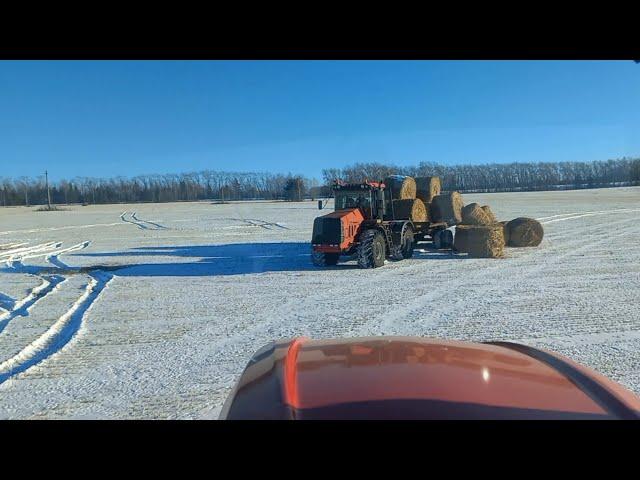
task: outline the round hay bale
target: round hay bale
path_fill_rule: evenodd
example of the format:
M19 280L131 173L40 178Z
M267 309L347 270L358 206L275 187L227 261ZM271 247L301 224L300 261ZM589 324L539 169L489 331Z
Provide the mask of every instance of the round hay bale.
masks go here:
M508 245L512 247L529 247L538 246L541 242L544 235L544 231L542 225L535 219L524 217L520 217L510 221L505 225L508 231L509 243Z
M475 203L470 204L465 206L461 209L462 221L463 224L472 225L489 225L495 222L495 218L492 213L488 214L479 204Z
M383 179L387 189L391 190L392 199L396 200L403 199L416 199L416 183L413 177L398 175L393 175Z
M498 222L490 225L457 225L454 238L454 249L460 252L469 254L469 256L480 258L498 258L503 256L505 243L504 241L503 228Z
M456 191L445 194L441 194L434 197L431 206L431 221L436 222L446 222L451 225L454 225L462 221L462 208L464 205L461 194Z
M415 177L416 187L416 198L420 199L425 203L431 203L433 200L433 198L441 193L441 185L440 178L436 176L431 177Z
M395 219L409 219L416 222L423 222L428 221L428 212L424 203L419 199L406 199L402 200L393 200L393 210L395 215Z
M492 211L489 206L486 205L481 207L484 211L487 216L491 219L491 223L496 223L497 221L497 219Z
M505 245L508 246L509 244L509 231L507 227L508 221L500 221L502 222L498 222L502 225L503 229L503 233L505 241Z

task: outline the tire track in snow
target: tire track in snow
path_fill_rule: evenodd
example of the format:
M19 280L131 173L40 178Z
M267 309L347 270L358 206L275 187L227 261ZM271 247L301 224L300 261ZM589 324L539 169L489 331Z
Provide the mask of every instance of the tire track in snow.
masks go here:
M17 242L13 242L15 243L1 244L0 245L0 251L5 250L13 249L19 247L29 244L26 242L19 243Z
M289 230L289 227L276 222L268 222L263 220L257 219L233 218L229 218L226 220L239 221L243 222L247 225L242 225L239 227L260 227L264 228L268 230L272 230L271 226L272 227L277 227L281 229ZM236 228L239 226L232 226L230 227L222 227L225 228Z
M131 219L127 219L126 216L129 212L125 211L120 215L120 219L124 222L134 225L141 229L147 230L149 228L148 227L140 223L133 220L134 217L136 212L130 213Z
M42 335L25 347L18 353L12 357L0 363L0 385L17 374L24 372L63 350L74 338L84 322L85 315L114 276L104 272L97 271L90 274L91 279L82 295L65 314L64 314Z
M0 335L12 319L20 316L27 317L32 307L56 289L65 279L64 277L57 275L52 275L50 276L41 276L42 282L39 286L33 288L27 296L15 303L12 309L5 313L0 315Z
M265 227L265 228L269 226L275 226L280 228L289 230L289 228L279 223L275 222L268 222L263 220L257 219L244 219L245 222L262 222L257 226Z
M59 248L62 244L62 242L53 242L41 247L35 247L22 252L11 255L6 260L7 267L16 270L22 270L28 273L27 270L22 263L23 260L30 258L35 258L46 255L53 249Z
M150 221L145 220L137 218L137 212L132 213L132 219L139 223L143 222L151 225L157 228L154 229L168 229L168 227L166 227L157 223Z
M14 302L10 309L0 315L0 334L4 330L9 322L17 316L28 316L31 308L38 302L55 290L66 278L57 274L42 275L39 267L26 266L22 264L23 259L45 256L47 261L55 266L60 270L65 270L71 268L58 259L58 255L69 252L84 249L92 242L86 241L57 251L50 252L49 247L53 245L59 247L63 242L45 244L26 249L20 254L15 254L10 257L6 264L12 269L30 275L39 277L43 282L38 286L33 288L28 295L18 302Z
M145 230L169 230L169 228L154 222L141 219L137 218L137 212L130 212L125 211L120 215L120 219L124 222L129 223L135 225L139 228ZM127 213L129 213L130 217L128 220L126 217ZM149 228L150 224L153 228Z
M64 249L57 251L53 252L45 257L46 261L57 267L61 269L68 269L72 267L59 260L59 255L70 252L75 251L81 250L87 247L91 244L91 241L85 241L80 243Z
M611 210L591 211L581 212L577 212L565 214L561 214L544 217L537 218L536 220L540 221L542 224L546 224L558 222L591 216L600 215L622 213L640 212L640 209L615 209Z
M7 235L15 233L21 234L28 233L36 233L50 231L56 231L72 229L81 229L98 227L109 226L120 226L123 224L120 222L113 222L115 223L95 224L91 224L71 226L55 227L36 229L19 230L5 231L0 232L0 235Z
M483 278L495 271L502 270L503 275L505 268L516 271L509 275L511 286L545 269L551 264L555 264L561 259L589 249L605 240L605 236L595 235L582 237L578 235L573 242L563 245L567 251L558 255L552 255L545 249L537 249L528 257L519 257L530 262L541 255L543 260L525 269L516 263L505 265L500 261L494 266L478 270L470 275L466 275L453 283L448 282L439 286L425 294L393 310L384 313L384 319L379 328L387 334L390 327L399 320L406 324L408 319L414 318L420 311L429 311L429 306L451 288L458 289ZM628 218L615 222L599 226L607 231L613 226L633 221L634 219ZM606 237L606 241L628 234L627 230L621 229ZM453 310L462 303L466 303L470 300L465 296L452 303L448 308ZM488 282L484 288L492 288L492 283ZM368 329L364 328L372 322L367 322L360 331ZM636 227L632 224L626 229Z
M19 255L24 254L31 252L35 252L55 248L57 242L49 242L40 244L29 247L14 248L10 250L4 251L0 251L0 261L3 261L8 258Z

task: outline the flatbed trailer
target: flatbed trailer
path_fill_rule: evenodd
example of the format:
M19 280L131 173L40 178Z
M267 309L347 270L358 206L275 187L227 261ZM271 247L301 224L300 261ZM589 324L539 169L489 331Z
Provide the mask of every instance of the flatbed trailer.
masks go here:
M406 219L396 219L390 221L382 222L382 226L388 226L391 231L400 233L403 229L405 225L411 225L413 232L413 239L414 245L421 243L432 243L436 249L450 249L453 245L453 232L449 229L450 225L445 222L417 222ZM398 245L404 242L401 235L394 234L392 237L393 244ZM392 250L394 245L388 244L388 247Z
M450 226L445 222L419 222L409 221L413 226L415 234L416 241L430 241L435 233L439 231L445 230ZM396 221L407 221L409 220L403 219L399 219Z

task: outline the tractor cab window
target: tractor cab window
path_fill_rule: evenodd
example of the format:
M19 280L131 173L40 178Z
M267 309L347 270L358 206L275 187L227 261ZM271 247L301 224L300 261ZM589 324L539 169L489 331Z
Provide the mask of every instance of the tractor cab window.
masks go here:
M353 208L360 208L369 216L371 212L371 195L370 191L342 191L336 192L335 199L335 210L339 210Z

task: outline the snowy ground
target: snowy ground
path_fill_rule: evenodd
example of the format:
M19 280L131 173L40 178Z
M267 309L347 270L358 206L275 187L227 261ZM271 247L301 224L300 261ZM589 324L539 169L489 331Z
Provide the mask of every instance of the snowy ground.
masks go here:
M525 215L541 219L547 232L540 248L508 250L505 260L472 259L424 250L408 261L390 263L375 271L359 270L351 261L330 269L317 269L310 264L309 245L313 218L320 214L315 203L188 203L71 207L61 212L36 212L34 208L0 208L0 418L215 418L228 392L252 353L271 339L303 335L315 338L387 334L407 334L470 340L510 340L553 349L598 370L640 394L640 187L583 191L469 195L464 200L489 204L501 220Z

